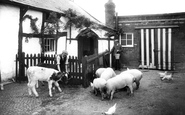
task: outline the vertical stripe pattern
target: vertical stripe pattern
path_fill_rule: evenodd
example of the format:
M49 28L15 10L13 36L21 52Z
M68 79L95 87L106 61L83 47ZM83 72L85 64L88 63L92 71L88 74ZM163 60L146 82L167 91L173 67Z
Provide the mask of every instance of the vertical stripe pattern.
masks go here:
M141 34L141 65L143 66L147 66L151 68L166 70L171 70L172 68L171 61L172 57L171 59L172 38L172 29L170 28L156 28L154 29L142 29L140 30Z

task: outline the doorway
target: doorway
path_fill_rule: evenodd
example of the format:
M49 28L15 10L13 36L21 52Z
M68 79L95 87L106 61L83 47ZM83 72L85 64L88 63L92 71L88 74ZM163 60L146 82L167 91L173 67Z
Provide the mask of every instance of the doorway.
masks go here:
M84 30L80 32L81 33L77 36L78 42L78 58L81 59L83 58L81 57L92 55L96 53L98 53L98 38L99 38L97 34L90 29L88 28Z

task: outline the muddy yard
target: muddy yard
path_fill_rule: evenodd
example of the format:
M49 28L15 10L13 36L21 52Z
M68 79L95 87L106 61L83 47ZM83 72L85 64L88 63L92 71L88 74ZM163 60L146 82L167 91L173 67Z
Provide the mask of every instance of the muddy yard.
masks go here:
M116 93L111 101L106 99L102 101L100 96L95 96L91 91L91 87L85 88L80 87L82 86L65 86L61 85L63 92L59 93L57 90L53 91L54 97L50 98L48 95L47 85L43 86L40 86L37 90L40 95L38 99L33 96L29 96L27 90L26 83L16 83L5 85L5 90L0 92L0 114L3 115L100 115L104 112L108 110L108 108L112 106L117 102L117 107L115 115L176 115L185 115L185 72L175 72L173 75L173 81L161 81L158 74L159 71L153 70L142 70L144 74L143 78L141 81L140 87L138 90L134 90L134 96L130 97L131 96L126 95L126 91L121 91Z

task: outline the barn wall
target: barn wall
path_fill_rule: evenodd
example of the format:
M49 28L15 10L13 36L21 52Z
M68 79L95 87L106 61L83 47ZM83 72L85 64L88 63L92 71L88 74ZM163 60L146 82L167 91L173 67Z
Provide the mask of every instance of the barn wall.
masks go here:
M134 46L132 47L121 47L123 48L123 52L121 54L121 59L120 57L121 61L123 67L125 65L128 66L133 66L137 67L138 66L140 62L139 63L140 59L140 34L138 30L135 30L134 25L123 25L122 27L125 33L133 33L134 35Z
M26 38L24 37L22 42L23 46L22 48L23 52L25 52L27 54L41 53L41 48L39 38L32 38L34 37ZM37 28L38 26L38 29L40 34L42 22L42 12L40 12L32 10L28 10L25 15L33 16L32 17L33 19L38 18L38 20L36 22ZM33 31L30 26L30 19L26 18L22 23L23 23L23 33L33 33Z
M173 33L173 36L171 37L175 38L173 40L174 45L173 50L174 50L173 53L174 51L174 56L175 68L178 70L185 70L185 24L181 24L179 28L174 29L172 33Z
M119 27L123 29L124 32L133 32L134 34L134 47L123 48L124 50L122 54L122 64L125 64L129 66L133 66L138 67L139 64L140 66L141 56L141 45L140 47L141 41L141 33L139 28L143 28L141 27L148 28L146 27L152 28L152 27L156 28L160 27L160 29L166 26L170 26L168 27L172 29L172 52L171 50L172 55L171 56L172 60L173 64L172 62L173 69L177 70L181 69L185 69L185 44L185 17L184 13L174 13L170 14L163 14L151 15L147 15L127 16L120 16L119 19Z
M4 4L0 4L0 56L0 68L2 80L5 79L7 79L11 77L15 76L15 55L17 54L18 48L18 39L19 21L19 13L20 9L17 7L12 6L10 5Z

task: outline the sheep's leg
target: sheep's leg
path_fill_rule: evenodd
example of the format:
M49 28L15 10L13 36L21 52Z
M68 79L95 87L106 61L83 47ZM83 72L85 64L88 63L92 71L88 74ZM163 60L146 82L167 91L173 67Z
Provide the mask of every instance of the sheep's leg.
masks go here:
M30 83L27 84L28 88L28 91L29 95L32 95L31 86L30 88Z
M35 88L36 84L36 81L32 81L30 84L30 87L33 92L37 98L39 96Z
M94 93L96 97L98 94L98 89L96 88L94 88Z
M133 86L131 85L128 86L130 90L130 96L134 95L133 94Z
M102 99L103 101L105 96L105 95L103 91L102 92L102 88L100 91Z
M1 90L4 90L3 83L0 84Z
M54 96L52 94L52 85L53 81L48 81L48 83L49 95L50 97Z
M110 100L114 99L113 98L114 92L116 91L111 91L111 95Z
M134 82L136 83L136 90L140 89L139 88L140 82L138 81Z
M59 92L62 92L61 88L59 86L58 82L54 82L55 86L58 88Z
M39 86L39 81L37 81L36 84L36 88L40 87Z

